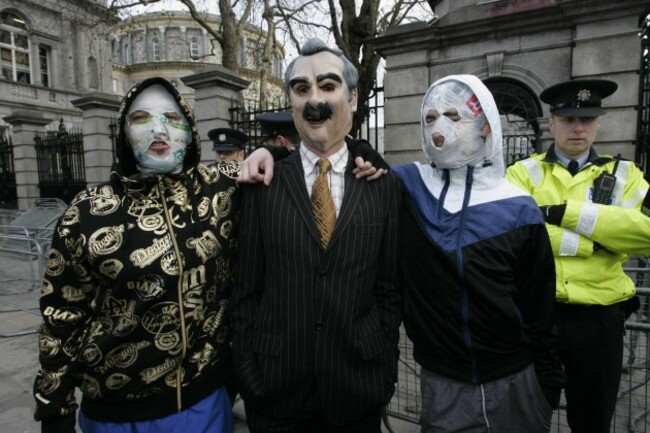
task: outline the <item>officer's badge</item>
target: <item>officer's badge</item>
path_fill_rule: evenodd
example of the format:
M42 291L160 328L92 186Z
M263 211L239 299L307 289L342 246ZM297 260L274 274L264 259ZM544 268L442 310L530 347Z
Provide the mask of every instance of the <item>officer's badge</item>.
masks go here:
M223 133L219 135L219 141L221 142L225 142L226 140L226 134L223 134Z
M577 96L577 100L580 101L588 101L590 98L591 94L590 90L586 89L582 89L578 91Z

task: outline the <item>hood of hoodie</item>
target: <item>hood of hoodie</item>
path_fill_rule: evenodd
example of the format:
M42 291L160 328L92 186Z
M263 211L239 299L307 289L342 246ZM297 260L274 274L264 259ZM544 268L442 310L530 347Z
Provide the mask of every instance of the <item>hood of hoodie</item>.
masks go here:
M426 114L424 112L429 96L435 87L443 83L451 81L457 81L464 84L469 87L477 98L491 128L491 132L484 144L479 151L481 155L477 155L479 162L474 165L476 175L480 171L481 176L487 176L494 179L502 179L505 174L505 168L502 153L502 135L501 124L498 109L493 97L490 92L480 79L472 75L450 75L436 81L431 85L425 94L421 108L421 119L422 145L424 153L429 158L426 149L428 138L425 134L425 120ZM466 169L466 166L462 166L457 169L452 170Z
M191 141L187 146L182 171L183 173L194 168L200 162L200 140L192 110L180 93L170 82L163 78L159 77L154 77L139 82L132 86L126 94L122 101L118 115L118 133L115 152L116 159L112 170L121 176L127 177L131 177L139 173L137 166L137 162L130 143L127 138L125 128L125 120L130 107L137 96L145 89L155 84L162 85L173 96L187 119L191 133Z
M453 169L440 169L431 164L412 163L392 167L393 171L404 180L405 188L425 215L430 209L426 207L432 205L437 211L455 213L467 208L496 200L515 197L528 194L504 180L505 166L502 154L502 135L500 119L497 106L489 90L477 77L470 75L452 75L436 81L426 93L422 106L423 112L429 95L435 86L446 81L454 80L466 84L475 94L483 110L491 128L491 134L478 151L481 156L471 160L478 161L473 166L463 165ZM427 138L424 132L424 120L426 113L422 115L422 145L426 155ZM440 212L437 217L442 217Z

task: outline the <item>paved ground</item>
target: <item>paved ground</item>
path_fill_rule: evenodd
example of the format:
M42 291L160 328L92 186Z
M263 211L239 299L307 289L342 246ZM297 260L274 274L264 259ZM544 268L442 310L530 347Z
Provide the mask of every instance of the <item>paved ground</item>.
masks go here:
M31 334L6 338L0 338L0 431L4 433L40 433L40 424L33 420L34 403L32 395L32 384L38 367L37 352L37 334ZM37 308L38 290L24 294L16 295L6 295L6 282L0 280L0 334L4 335L27 331L35 331L40 322L40 316L32 312L18 311L6 312L15 308L2 304L7 302L29 308ZM393 418L389 418L394 433L415 433L419 431L416 425ZM235 433L248 433L244 419L243 405L240 400L235 406L235 416L240 419L236 423ZM384 433L389 431L384 428Z

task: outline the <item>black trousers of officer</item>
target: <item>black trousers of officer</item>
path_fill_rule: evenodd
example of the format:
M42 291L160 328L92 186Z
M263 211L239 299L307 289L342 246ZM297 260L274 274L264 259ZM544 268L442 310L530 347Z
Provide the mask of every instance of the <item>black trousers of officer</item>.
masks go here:
M609 433L611 423L615 410L622 369L623 350L624 314L623 303L607 306L579 306L557 303L559 343L559 355L564 366L567 378L565 393L567 404L567 419L573 433Z

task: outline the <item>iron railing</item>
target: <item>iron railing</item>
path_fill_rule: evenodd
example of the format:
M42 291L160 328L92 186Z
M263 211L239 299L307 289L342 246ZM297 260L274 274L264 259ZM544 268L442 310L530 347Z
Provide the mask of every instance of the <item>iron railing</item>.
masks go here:
M79 192L86 188L83 140L83 132L78 129L69 132L61 127L58 132L37 133L35 137L35 147L37 156L40 196L45 197L58 198L67 203Z
M274 112L290 110L289 101L285 98L278 98L262 105L262 104L251 102L243 103L235 99L231 100L230 117L231 115L230 127L238 130L247 134L249 138L246 148L247 155L254 149L261 144L262 139L260 126L256 119L257 115L270 112Z
M0 129L0 207L7 208L15 208L17 204L16 178L15 174L13 146L11 138L7 129Z

